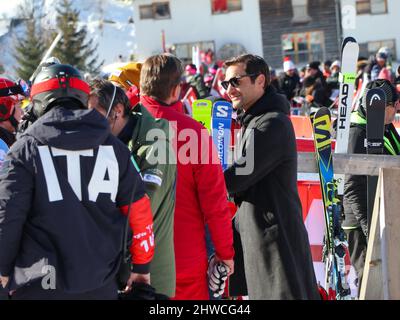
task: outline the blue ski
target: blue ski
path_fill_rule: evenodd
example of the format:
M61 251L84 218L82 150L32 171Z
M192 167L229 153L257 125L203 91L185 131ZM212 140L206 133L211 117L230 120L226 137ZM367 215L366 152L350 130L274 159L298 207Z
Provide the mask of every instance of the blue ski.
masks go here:
M0 140L0 170L1 168L3 163L6 155L9 149L6 143L1 139Z
M225 101L216 101L213 106L212 113L212 136L213 140L218 152L218 156L221 162L224 171L228 166L228 161L230 144L231 136L232 110L232 103Z

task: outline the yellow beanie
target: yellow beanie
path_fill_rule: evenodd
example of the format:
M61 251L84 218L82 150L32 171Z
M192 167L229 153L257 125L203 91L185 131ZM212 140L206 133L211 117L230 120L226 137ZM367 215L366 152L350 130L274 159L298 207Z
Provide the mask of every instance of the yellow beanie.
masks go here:
M122 67L117 68L117 70L113 71L109 77L109 80L112 81L119 83L123 88L127 90L133 85L134 85L139 88L140 76L142 65L141 63L132 62Z

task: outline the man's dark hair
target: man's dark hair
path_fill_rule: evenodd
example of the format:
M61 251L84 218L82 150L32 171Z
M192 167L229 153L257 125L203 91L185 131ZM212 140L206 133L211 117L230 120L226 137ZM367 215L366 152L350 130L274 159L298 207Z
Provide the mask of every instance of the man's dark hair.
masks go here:
M170 96L173 89L180 84L184 70L183 69L182 62L176 57L170 54L162 54L149 57L142 65L140 80L141 94L153 97L161 101L167 100Z
M321 61L314 61L310 62L307 66L307 68L313 69L319 71L321 70L319 68L321 63L319 62Z
M383 90L385 94L386 98L387 105L391 103L392 104L396 103L396 102L399 98L396 88L391 82L385 79L378 79L368 83L364 92L363 97L363 103L366 108L367 95L368 91L375 88L379 88Z
M263 74L265 77L265 88L270 84L271 80L270 69L268 65L265 60L261 57L256 55L248 54L245 54L238 56L225 61L224 66L226 68L233 65L244 64L245 68L246 74L256 74L257 76L250 77L253 84L258 75Z
M123 90L109 81L102 79L93 79L90 84L90 93L89 97L93 96L97 96L98 100L98 105L108 113L110 105L115 89L115 97L111 108L114 108L120 102L124 107L124 116L129 115L131 108L130 102L127 96Z

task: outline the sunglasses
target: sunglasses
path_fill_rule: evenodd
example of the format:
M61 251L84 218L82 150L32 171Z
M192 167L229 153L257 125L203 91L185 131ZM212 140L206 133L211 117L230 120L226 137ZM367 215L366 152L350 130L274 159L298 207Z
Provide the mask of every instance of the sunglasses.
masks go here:
M235 88L237 88L240 84L240 79L244 78L245 77L256 77L260 74L259 73L257 74L248 74L236 77L234 77L226 81L222 81L221 84L222 87L226 90L228 89L229 85L230 85Z

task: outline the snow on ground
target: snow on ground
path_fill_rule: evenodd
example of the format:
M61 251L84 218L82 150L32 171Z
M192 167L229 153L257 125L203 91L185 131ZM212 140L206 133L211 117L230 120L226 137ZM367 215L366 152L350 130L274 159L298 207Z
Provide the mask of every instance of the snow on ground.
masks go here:
M128 61L134 50L135 44L135 29L131 19L133 16L133 5L132 1L112 0L73 0L73 6L80 11L81 24L87 27L89 35L98 46L97 52L99 57L99 62L104 61L105 66L118 61ZM17 17L18 5L25 0L0 0L0 51L3 53L0 56L0 64L5 70L5 74L15 76L16 63L13 54L13 39L18 32L23 32L23 27L19 26L10 32L10 27L11 19ZM55 29L56 9L57 0L44 0L43 12L45 17L41 21L42 25L47 29Z

